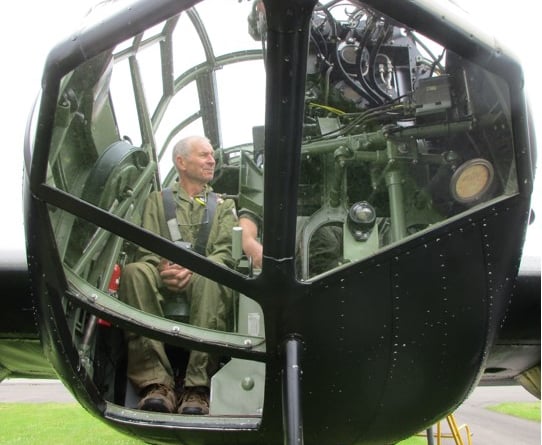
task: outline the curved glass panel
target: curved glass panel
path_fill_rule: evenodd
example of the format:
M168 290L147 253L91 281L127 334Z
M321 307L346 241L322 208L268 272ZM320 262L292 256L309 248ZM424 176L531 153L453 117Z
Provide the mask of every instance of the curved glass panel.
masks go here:
M460 215L517 192L508 87L503 80L406 26L360 3L331 1L320 4L313 15L307 74L302 171L298 199L298 277L306 279L346 263L362 260L386 248Z
M252 152L253 127L263 125L265 78L260 47L247 32L231 31L245 29L252 4L233 1L227 22L213 15L213 9L224 0L211 0L156 25L83 63L62 79L55 118L46 182L58 207L50 205L49 214L61 260L72 291L63 307L81 362L107 399L132 408L140 407L147 386L138 369L146 369L142 362L146 351L156 358L168 375L167 386L208 386L213 392L212 415L261 416L265 368L261 363L245 360L265 353L264 313L256 302L221 284L220 269L211 279L195 272L184 263L175 264L152 248L142 248L144 232L119 233L125 221L183 247L183 251L194 251L208 259L206 267L247 272L247 261L242 257L241 238L233 240L239 191L239 176L244 152ZM188 151L172 152L180 140L193 135L205 136L209 144L190 145ZM105 317L119 318L122 331L105 329L111 324L84 309L88 302ZM189 345L206 343L223 348L224 356L188 350ZM118 388L120 380L111 378L124 369L133 388ZM243 379L252 382L250 389L232 383ZM204 379L193 367L210 370ZM186 168L184 177L179 179L181 164ZM166 347L155 348L165 338ZM183 351L169 352L181 344ZM168 199L164 189L174 190ZM190 188L197 183L201 190Z

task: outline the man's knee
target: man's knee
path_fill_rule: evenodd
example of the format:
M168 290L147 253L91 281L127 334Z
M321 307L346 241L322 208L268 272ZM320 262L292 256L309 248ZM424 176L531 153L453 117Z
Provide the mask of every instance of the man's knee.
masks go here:
M144 283L156 283L159 278L159 275L156 268L152 265L148 263L144 262L134 262L126 265L122 271L121 280L121 285L124 281L125 286L130 287L134 285L141 285Z
M140 300L142 296L148 296L157 293L157 279L158 273L152 265L144 262L136 262L125 265L122 272L120 281L119 298L124 301L138 308L141 304Z
M132 262L134 263L129 263L124 266L122 275L124 280L125 279L129 279L142 273L144 273L145 269L147 268L147 264L142 262Z

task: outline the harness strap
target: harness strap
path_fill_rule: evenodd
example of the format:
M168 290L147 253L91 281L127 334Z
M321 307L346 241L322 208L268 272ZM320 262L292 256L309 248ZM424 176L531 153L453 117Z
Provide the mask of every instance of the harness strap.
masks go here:
M215 212L217 204L217 198L216 193L212 192L207 193L206 211L207 215L207 220L202 222L198 234L196 244L193 249L198 253L205 256L206 247ZM205 214L204 217L205 220Z
M176 242L182 239L179 228L176 216L176 206L174 200L172 189L168 187L162 190L162 194L166 221L170 234L172 241Z
M205 251L217 204L217 195L213 192L209 192L207 195L207 199L205 213L198 234L194 250L201 255L205 255ZM182 238L176 216L176 207L172 189L168 187L162 190L162 194L166 221L172 241L176 242L182 240Z

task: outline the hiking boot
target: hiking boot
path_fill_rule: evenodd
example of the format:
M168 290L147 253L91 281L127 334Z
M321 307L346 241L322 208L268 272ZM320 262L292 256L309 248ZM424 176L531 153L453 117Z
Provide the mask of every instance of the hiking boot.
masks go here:
M174 412L176 404L176 396L172 389L164 385L157 384L153 385L150 385L144 389L143 393L144 395L138 404L138 409L148 411L170 413Z
M209 388L202 386L195 387L185 387L184 392L181 398L181 402L177 412L180 414L201 415L205 415L209 413Z

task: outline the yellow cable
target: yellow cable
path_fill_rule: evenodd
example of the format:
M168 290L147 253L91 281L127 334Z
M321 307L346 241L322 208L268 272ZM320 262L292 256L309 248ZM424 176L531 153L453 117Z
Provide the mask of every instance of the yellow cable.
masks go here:
M309 103L310 106L320 108L328 111L338 115L342 115L346 114L345 112L334 107L329 106L327 105L319 104L311 102L312 103Z

